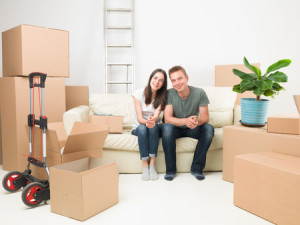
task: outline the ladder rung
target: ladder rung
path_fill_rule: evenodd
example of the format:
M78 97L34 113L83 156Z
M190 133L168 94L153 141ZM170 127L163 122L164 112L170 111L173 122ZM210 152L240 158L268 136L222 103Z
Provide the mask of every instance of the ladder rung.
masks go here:
M108 66L130 66L133 64L131 63L107 63Z
M133 46L130 44L107 44L107 47L121 47L130 48Z
M106 29L110 29L121 30L130 30L133 28L130 26L110 26L106 27Z
M112 12L130 12L133 10L130 8L108 8L107 11Z
M107 84L132 84L132 82L130 81L108 81Z

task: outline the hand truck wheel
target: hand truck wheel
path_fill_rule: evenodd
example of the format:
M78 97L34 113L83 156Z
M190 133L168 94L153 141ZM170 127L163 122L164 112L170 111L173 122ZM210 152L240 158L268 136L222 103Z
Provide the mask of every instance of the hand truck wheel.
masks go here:
M26 178L23 176L21 172L16 171L12 171L8 173L4 176L4 177L2 181L3 188L7 191L12 193L17 191L21 189L23 187L19 185L17 187L14 183L14 181L18 179L22 179L24 183L25 181L26 183ZM28 181L27 182L28 184Z
M25 187L22 192L22 200L24 204L30 207L35 207L41 203L42 201L43 200L36 199L35 194L39 191L40 191L46 187L40 183L36 182L32 182Z

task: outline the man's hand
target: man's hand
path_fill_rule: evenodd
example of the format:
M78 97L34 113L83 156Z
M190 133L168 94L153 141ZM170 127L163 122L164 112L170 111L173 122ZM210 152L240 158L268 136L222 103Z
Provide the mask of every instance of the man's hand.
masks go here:
M153 128L155 125L155 120L153 116L149 115L146 123L146 127L149 128Z
M197 127L198 125L198 117L196 116L191 116L187 118L186 119L186 125L188 128L193 129Z

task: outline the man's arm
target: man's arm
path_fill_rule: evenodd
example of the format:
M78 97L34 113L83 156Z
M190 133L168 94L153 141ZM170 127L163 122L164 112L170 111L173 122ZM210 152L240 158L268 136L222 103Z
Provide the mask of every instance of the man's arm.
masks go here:
M169 123L174 125L177 126L182 126L186 125L187 121L187 118L177 118L173 116L173 106L171 105L166 105L164 112L164 115L165 123Z
M209 116L208 105L200 107L199 106L199 110L200 118L198 118L198 126L200 126L204 124L209 122Z

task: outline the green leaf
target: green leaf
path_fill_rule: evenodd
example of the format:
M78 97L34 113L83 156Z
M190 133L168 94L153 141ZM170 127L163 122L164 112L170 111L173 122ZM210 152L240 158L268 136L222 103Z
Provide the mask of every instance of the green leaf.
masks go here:
M282 86L277 83L273 83L272 89L275 91L280 91L284 89Z
M263 92L263 95L268 96L272 96L277 92L275 92L271 90L267 90Z
M252 66L253 70L255 73L255 75L256 73L259 79L261 76L261 70L258 68L254 66Z
M264 91L258 88L255 88L253 92L255 95L259 96L263 94L264 92Z
M266 78L273 80L275 82L287 82L288 80L288 79L287 75L281 72L277 71L277 72L271 74Z
M234 85L232 91L239 93L241 93L245 92L245 90L241 90L240 85L241 84L236 84L238 85Z
M255 86L254 84L253 81L247 80L243 80L240 84L240 89L243 90L247 91L248 90L253 90L253 86L254 88Z
M255 72L252 67L249 63L247 59L246 58L245 56L244 58L243 62L244 60L244 65L249 69L254 72Z
M253 81L256 87L262 90L267 90L272 88L273 82L272 80L260 80L256 81Z
M257 78L257 75L253 73L251 73L249 74L236 69L233 69L233 73L238 76L243 80L252 80Z
M266 74L267 72L267 74L274 71L284 67L287 67L291 62L291 60L289 59L282 59L284 60L280 60L268 67Z

